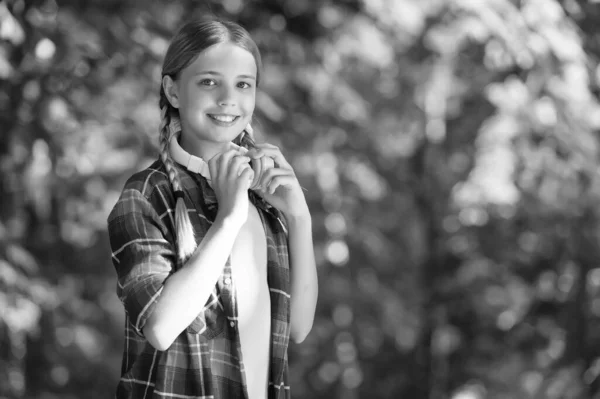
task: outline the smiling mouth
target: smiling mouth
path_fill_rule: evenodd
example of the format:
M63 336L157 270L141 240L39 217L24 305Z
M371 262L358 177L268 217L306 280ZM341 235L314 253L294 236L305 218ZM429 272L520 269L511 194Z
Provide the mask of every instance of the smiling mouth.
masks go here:
M235 115L214 114L207 114L209 118L221 123L225 123L227 124L231 123L235 121L240 117Z

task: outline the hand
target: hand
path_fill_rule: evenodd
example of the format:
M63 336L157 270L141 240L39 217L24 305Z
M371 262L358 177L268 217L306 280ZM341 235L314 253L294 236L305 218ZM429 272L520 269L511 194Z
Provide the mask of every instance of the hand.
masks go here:
M250 158L244 154L245 152L238 149L230 149L214 156L208 162L209 169L211 177L211 184L215 192L219 206L217 217L223 220L226 219L233 222L240 227L246 222L248 215L249 200L248 199L248 190L253 178L253 172L249 164Z
M278 147L267 143L262 144L257 144L255 149L249 151L247 155L254 159L262 157L270 157L274 162L274 167L264 171L260 177L259 186L255 191L271 205L278 209L287 217L291 217L304 216L309 214L308 207L301 187L291 166L284 157Z

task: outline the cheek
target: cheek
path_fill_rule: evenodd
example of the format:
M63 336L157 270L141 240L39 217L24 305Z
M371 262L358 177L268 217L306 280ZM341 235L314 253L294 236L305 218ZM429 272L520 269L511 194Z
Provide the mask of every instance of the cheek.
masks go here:
M183 112L185 112L189 117L193 119L197 119L203 114L203 110L206 110L210 104L206 95L195 95L193 94L186 97L185 102L181 107Z
M206 99L196 95L190 95L185 98L180 106L180 112L183 117L190 123L194 125L201 124L203 119L204 114L204 110L207 110L206 103Z
M197 108L203 106L206 102L208 98L207 97L206 93L199 93L193 90L190 90L186 92L185 99L188 108L192 108L193 107Z
M255 95L250 95L243 99L243 106L245 113L250 114L252 114L255 108Z

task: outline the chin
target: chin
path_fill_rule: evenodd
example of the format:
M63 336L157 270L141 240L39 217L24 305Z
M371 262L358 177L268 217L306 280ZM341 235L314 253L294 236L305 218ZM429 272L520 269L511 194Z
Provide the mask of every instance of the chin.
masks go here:
M216 142L228 142L233 140L244 130L238 126L224 128L220 127L216 128L212 127L208 130L204 130L204 134L201 133L199 136L206 140Z

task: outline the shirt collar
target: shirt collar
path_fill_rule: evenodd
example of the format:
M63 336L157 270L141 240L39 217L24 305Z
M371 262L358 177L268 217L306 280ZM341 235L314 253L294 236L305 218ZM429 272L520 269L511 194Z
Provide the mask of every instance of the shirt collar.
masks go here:
M191 155L181 148L175 139L170 142L171 156L175 160L178 167L187 174L186 178L180 180L184 191L188 191L194 186L189 185L199 185L202 199L206 205L211 206L217 203L216 195L210 183L210 174L207 163L201 158ZM265 211L273 214L273 207L257 194L253 190L249 190L250 201L257 207ZM179 153L178 158L182 160L176 159L172 149L175 147L179 147L183 153ZM186 161L186 154L195 159L191 163Z
M202 190L204 202L208 205L212 205L217 203L216 195L210 184L211 180L208 164L204 159L193 155L184 150L180 145L178 141L178 137L181 130L179 120L175 119L169 127L176 134L172 134L169 143L169 151L174 161L192 174L201 175L204 179L200 179L200 183ZM273 207L257 194L250 189L249 193L252 203L256 206L268 212L272 212ZM232 142L231 145L237 148L243 148Z
M170 153L174 161L185 167L188 171L202 175L206 180L210 182L210 173L208 165L202 158L194 156L184 150L179 144L177 137L179 135L172 135L169 144Z

